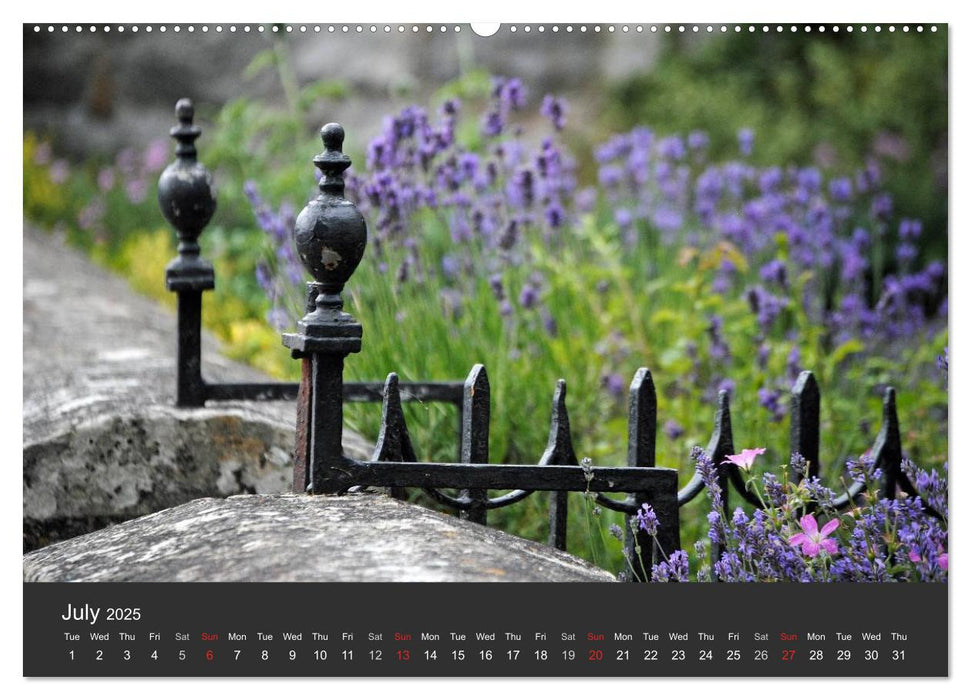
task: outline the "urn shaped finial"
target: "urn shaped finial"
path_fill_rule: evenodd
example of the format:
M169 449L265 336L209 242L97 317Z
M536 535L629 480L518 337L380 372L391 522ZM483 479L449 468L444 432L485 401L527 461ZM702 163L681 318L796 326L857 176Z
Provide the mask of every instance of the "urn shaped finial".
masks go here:
M329 123L320 130L325 150L316 156L313 162L322 174L319 184L320 194L308 203L297 217L294 233L294 238L297 252L306 269L321 286L326 296L338 295L362 259L367 239L365 220L354 204L344 198L344 172L352 162L342 151L344 130L339 124Z
M343 311L341 292L363 257L367 239L367 228L363 217L355 205L344 198L344 173L352 162L342 151L344 130L339 124L329 123L320 130L325 150L312 160L322 174L319 184L320 193L305 206L296 219L293 236L298 256L315 281L308 283L308 313L297 323L297 333L285 333L282 342L298 356L317 354L345 356L361 350L362 327L352 315Z
M175 112L179 123L170 129L170 135L176 142L176 160L163 171L158 183L158 202L163 215L176 230L179 240L178 250L179 256L169 264L166 270L167 287L174 291L189 289L212 289L214 284L212 265L201 259L198 239L203 229L209 222L216 208L215 190L211 174L197 159L195 143L202 130L193 124L194 108L191 100L184 98L177 102Z

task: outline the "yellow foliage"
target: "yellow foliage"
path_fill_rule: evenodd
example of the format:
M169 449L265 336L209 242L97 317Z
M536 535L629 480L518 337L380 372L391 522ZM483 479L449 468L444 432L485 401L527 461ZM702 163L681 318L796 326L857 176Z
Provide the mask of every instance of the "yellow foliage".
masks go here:
M55 185L50 179L47 168L37 165L34 160L38 144L37 136L31 132L25 132L23 139L23 203L25 215L31 216L38 212L49 210L60 210L64 205L64 196L62 188Z
M130 236L126 237L118 252L110 262L110 266L123 274L135 290L160 301L167 306L174 307L176 303L175 295L166 289L161 261L168 261L176 256L174 235L163 227L150 232L135 232Z
M721 241L716 246L705 252L700 256L700 269L704 270L713 269L719 269L724 261L730 261L738 271L743 273L748 271L749 267L747 260L744 255L738 248L728 241Z
M274 377L293 377L299 370L299 364L290 358L289 351L282 345L280 333L269 327L265 322L253 319L232 322L229 327L228 347L224 350L229 357L242 360Z

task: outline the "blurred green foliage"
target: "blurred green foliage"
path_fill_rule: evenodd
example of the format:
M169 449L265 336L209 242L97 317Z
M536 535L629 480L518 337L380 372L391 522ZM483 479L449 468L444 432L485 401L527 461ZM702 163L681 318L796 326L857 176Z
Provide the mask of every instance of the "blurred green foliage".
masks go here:
M629 79L611 88L606 112L609 125L616 131L647 123L659 133L685 133L698 128L711 136L711 153L714 159L734 157L738 153L737 134L741 128L753 128L756 138L752 161L761 164L815 164L831 171L850 172L869 158L878 158L884 173L884 184L896 202L898 210L923 221L926 234L925 259L945 257L947 248L948 66L948 30L888 34L833 32L785 33L733 33L700 39L682 36L667 36L658 63L650 73Z

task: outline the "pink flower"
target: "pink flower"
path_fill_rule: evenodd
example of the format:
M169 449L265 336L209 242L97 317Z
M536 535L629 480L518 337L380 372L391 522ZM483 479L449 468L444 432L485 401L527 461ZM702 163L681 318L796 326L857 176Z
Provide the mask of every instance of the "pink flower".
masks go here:
M936 559L937 564L943 571L947 571L948 567L948 553L943 551L943 549L939 547ZM922 557L917 548L911 548L908 557L913 563L920 563L925 561Z
M767 450L764 448L756 448L752 449L743 449L741 454L729 455L721 464L734 464L740 468L747 469L752 467L757 456L762 454Z
M840 525L838 519L833 519L828 522L820 529L814 516L808 513L800 519L799 523L803 532L792 535L789 539L789 544L795 546L801 545L803 556L816 556L823 549L830 554L835 554L838 549L834 539L826 537Z

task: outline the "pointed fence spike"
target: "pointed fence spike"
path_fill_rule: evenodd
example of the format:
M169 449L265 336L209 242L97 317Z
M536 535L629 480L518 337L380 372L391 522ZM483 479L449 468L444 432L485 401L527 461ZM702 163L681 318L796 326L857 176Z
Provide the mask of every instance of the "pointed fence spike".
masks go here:
M577 465L578 461L573 447L569 416L566 405L566 397L567 389L565 380L559 379L553 397L549 436L547 446L539 462L542 465Z
M729 493L728 489L729 481L729 469L731 465L722 464L726 457L735 453L732 432L730 406L730 396L728 390L719 390L718 403L715 418L715 427L706 451L716 468L723 501L723 513L730 518ZM712 568L719 561L721 554L721 546L713 542L710 550Z
M654 467L656 451L657 403L655 386L650 371L643 367L637 370L630 386L629 399L628 446L628 467Z
M790 405L790 454L800 454L808 463L808 474L803 474L790 465L790 481L794 484L807 477L817 477L819 473L820 419L820 391L812 371L802 371L792 389Z
M884 480L882 490L882 498L894 498L901 473L902 449L898 418L896 408L896 393L894 387L888 387L885 392L883 406L882 426L873 446L873 456L875 467L882 470Z
M651 373L647 368L641 367L636 372L630 385L628 408L628 467L651 468L655 467L657 404L655 387ZM625 527L624 546L627 560L631 563L632 580L649 581L651 565L658 560L654 538L646 533L634 530L628 521ZM651 502L656 506L654 494L645 492L636 492L632 494L635 504ZM666 513L665 520L670 520L670 514ZM669 546L668 541L661 546Z
M380 431L376 443L372 461L407 462L417 462L401 405L398 374L390 373L387 377L383 391L382 416ZM391 496L403 501L407 495L406 489L402 487L393 487L389 490Z
M567 387L565 380L559 379L554 392L549 437L547 446L540 460L539 465L579 465L573 446L566 401ZM550 491L549 496L549 533L548 544L553 547L565 551L567 542L568 491Z
M716 466L720 468L721 462L728 456L734 453L730 407L730 396L728 391L720 389L718 397L718 405L715 416L715 427L706 451Z
M470 372L465 382L462 414L461 463L482 464L489 462L490 387L485 366L477 363ZM472 501L469 509L461 512L461 516L473 522L486 525L486 511L487 489L466 489L461 494Z
M395 373L390 373L387 377L383 391L382 416L381 425L372 461L417 461L413 450L402 407L399 385L399 376Z

